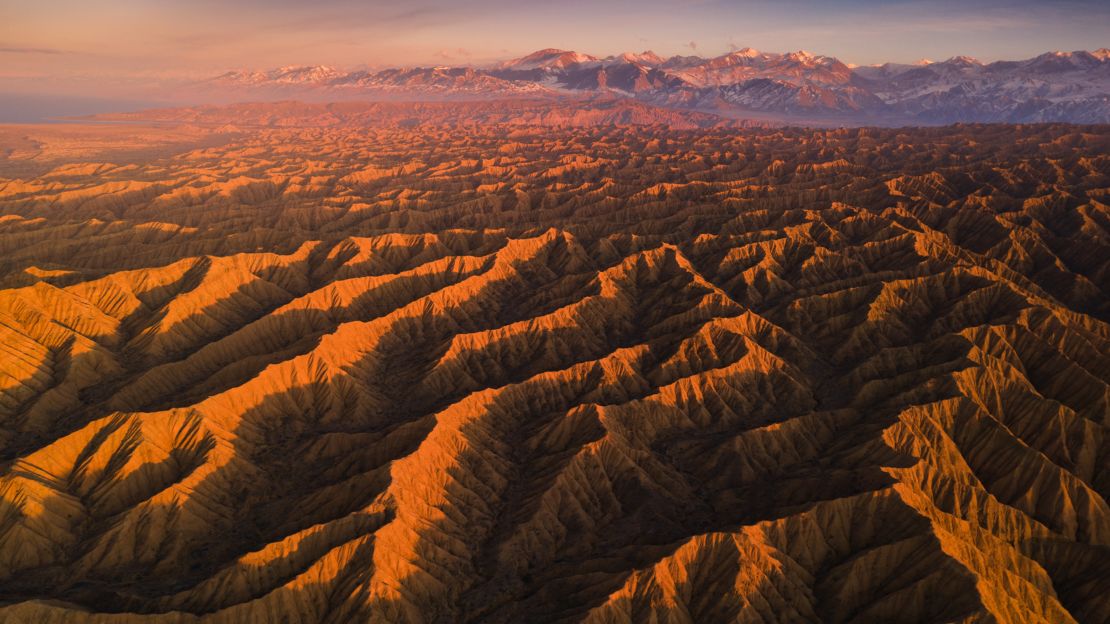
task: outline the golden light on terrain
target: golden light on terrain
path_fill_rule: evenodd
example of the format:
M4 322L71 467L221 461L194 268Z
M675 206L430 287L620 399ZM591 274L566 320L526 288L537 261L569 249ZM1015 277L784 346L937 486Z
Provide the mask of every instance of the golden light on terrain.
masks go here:
M1110 411L1110 137L1103 127L1056 125L841 130L745 129L716 117L623 102L575 107L517 101L443 104L259 105L165 111L142 123L3 127L0 137L0 621L747 622L781 621L1094 622L1110 620L1108 422Z

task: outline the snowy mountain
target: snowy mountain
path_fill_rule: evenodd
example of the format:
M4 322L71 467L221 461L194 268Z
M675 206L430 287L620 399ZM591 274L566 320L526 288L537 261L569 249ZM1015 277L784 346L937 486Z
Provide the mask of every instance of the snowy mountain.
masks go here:
M638 53L625 52L615 57L608 57L604 60L611 63L616 62L621 62L640 65L647 67L658 67L665 63L665 59L649 50Z
M1014 122L1064 121L1102 123L1110 121L1110 57L1104 49L1094 52L1053 52L1023 61L1002 61L986 64L967 57L955 57L943 62L932 63L882 75L870 75L857 71L857 85L872 92L890 108L926 121L937 122L969 121Z
M550 48L535 52L524 57L508 61L500 65L499 69L518 70L533 70L537 69L554 70L564 70L568 68L598 61L596 57L576 52Z
M304 85L308 86L326 84L345 75L341 71L327 66L287 66L263 72L255 71L232 71L219 76L213 80L233 84L244 84L260 86L265 86L274 84L291 85Z
M309 93L355 97L384 93L446 96L544 96L603 93L672 107L720 110L736 116L748 112L799 120L817 119L850 124L1067 121L1081 123L1110 123L1110 50L1051 52L1027 60L984 63L966 56L956 56L944 61L852 67L834 58L805 51L774 53L744 48L717 57L677 56L665 59L650 51L603 57L551 48L488 67L418 67L369 72L343 72L327 66L295 66L266 71L227 72L211 81L224 86L294 95Z
M362 94L389 93L423 95L507 95L544 93L549 90L535 82L497 78L486 71L468 67L430 67L400 68L373 72L366 71L340 72L324 67L307 67L283 68L266 72L248 71L229 72L212 79L209 83L222 87L287 96L295 96L313 93L345 97Z

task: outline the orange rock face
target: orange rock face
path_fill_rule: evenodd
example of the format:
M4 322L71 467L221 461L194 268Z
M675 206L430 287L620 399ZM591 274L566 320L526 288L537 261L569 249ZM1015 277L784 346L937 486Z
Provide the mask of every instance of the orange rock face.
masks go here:
M11 622L961 622L1110 622L1110 130L1102 126L997 126L888 130L739 129L720 124L556 110L511 124L482 104L473 124L395 105L337 119L318 106L299 124L297 108L162 112L181 124L3 128L0 159L0 621Z

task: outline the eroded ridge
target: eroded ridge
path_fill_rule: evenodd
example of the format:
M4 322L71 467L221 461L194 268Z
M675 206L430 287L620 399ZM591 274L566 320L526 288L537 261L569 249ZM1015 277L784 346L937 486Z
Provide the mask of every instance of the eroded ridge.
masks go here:
M1110 134L1102 127L1048 126L832 131L428 124L360 127L188 129L208 137L204 145L137 163L60 159L43 148L0 188L0 621L568 622L1104 622L1110 620L1110 325Z

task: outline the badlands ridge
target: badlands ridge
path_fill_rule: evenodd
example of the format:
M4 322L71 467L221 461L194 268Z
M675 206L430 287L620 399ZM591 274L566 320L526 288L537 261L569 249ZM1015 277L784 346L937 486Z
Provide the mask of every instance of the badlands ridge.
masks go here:
M397 104L368 109L289 105L160 112L169 123L7 127L0 130L0 616L4 622L824 622L1110 622L1110 134L1106 127L1053 125L838 130L750 129L631 104L572 111L535 108L526 124L483 103L430 110Z

